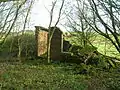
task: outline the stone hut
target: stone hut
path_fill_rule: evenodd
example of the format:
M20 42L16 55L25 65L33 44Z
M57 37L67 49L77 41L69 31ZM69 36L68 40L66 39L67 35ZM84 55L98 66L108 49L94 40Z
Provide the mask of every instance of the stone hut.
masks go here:
M51 59L54 60L61 60L62 59L61 54L61 53L63 50L63 38L62 31L58 28L56 27L52 38L51 41L51 51L50 49L51 55ZM48 29L45 28L40 26L35 26L36 30L36 39L37 43L36 41L37 47L37 56L41 56L47 53L47 49L48 35ZM53 28L55 27L51 27L51 30L55 29Z

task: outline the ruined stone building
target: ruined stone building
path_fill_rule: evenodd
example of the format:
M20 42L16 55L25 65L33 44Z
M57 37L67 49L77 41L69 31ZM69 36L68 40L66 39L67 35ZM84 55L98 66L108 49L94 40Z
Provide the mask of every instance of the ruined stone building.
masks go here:
M63 42L63 35L62 31L58 28L56 28L52 37L50 50L51 54L51 56L50 56L52 60L58 60L62 59L61 53L62 54L64 48L64 51L68 51L65 49L68 49L68 45L66 44L69 42L64 40ZM48 35L48 29L45 28L40 26L35 26L36 30L36 39L37 43L36 41L37 47L37 56L41 56L46 54L47 53L47 49ZM51 27L51 29L52 31L54 27ZM65 42L65 46L64 44Z

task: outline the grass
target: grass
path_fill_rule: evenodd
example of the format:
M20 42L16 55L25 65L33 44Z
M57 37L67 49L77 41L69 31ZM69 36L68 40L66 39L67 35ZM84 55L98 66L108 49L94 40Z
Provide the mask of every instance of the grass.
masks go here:
M111 42L102 37L101 36L101 40L100 37L97 37L95 41L93 43L94 46L97 47L99 52L103 54L108 56L112 56L115 57L120 58L120 55L116 49L111 43Z
M58 64L52 64L46 65L48 64L43 64L37 63L37 62L33 64L33 62L31 63L27 63L29 62L22 64L17 64L11 63L13 64L7 63L0 63L0 89L3 90L120 90L120 72L117 71L120 70L120 68L114 69L111 70L113 71L104 71L97 68L93 68L90 73L86 74L80 74L78 73L79 67L81 65L71 64L60 63ZM76 67L76 71L75 69Z
M120 55L116 49L109 40L108 40L102 36L98 34L94 34L94 35L90 37L90 41L96 48L97 46L97 50L101 53L108 56L112 56L118 58L120 58ZM71 44L80 45L81 45L81 41L82 40L78 39L82 37L78 36L80 37L78 38L79 37L73 36L69 38L64 38L69 41L70 41Z
M87 76L79 75L75 75L71 72L67 71L66 73L65 68L66 67L62 67L58 65L30 65L26 64L22 65L2 64L0 64L0 86L2 90L86 90L87 86L84 81L84 80L86 77Z

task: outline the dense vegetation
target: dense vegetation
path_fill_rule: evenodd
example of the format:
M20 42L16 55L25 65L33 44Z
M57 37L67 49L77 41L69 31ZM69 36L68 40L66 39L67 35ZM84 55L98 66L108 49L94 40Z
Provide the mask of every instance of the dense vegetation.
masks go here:
M0 53L1 53L0 57L2 58L6 58L7 59L8 58L12 58L17 57L19 51L19 47L18 47L20 43L22 51L21 53L22 55L20 56L26 58L24 57L29 58L35 57L36 53L35 54L36 50L35 47L36 49L36 47L35 37L34 32L30 31L27 32L23 35L16 35L13 33L10 34L12 35L9 35L3 45L0 46ZM18 40L20 39L20 41L18 44ZM6 56L7 54L7 57Z
M120 90L120 67L115 68L108 71L109 70L102 70L102 69L91 66L82 65L70 64L58 63L60 64L54 64L54 63L49 65L43 64L39 62L41 60L38 60L34 61L30 61L26 63L24 61L24 64L19 64L11 63L13 64L4 63L0 64L0 86L1 84L0 88L3 90L24 90L28 89L37 90L59 90ZM83 70L85 71L86 69L86 72L83 72ZM81 72L82 70L82 74Z
M0 65L0 88L3 90L9 90L13 89L18 90L24 89L23 90L29 89L36 90L63 90L119 90L120 88L120 72L119 63L114 63L109 62L110 58L106 57L103 56L105 55L100 54L100 56L96 56L89 58L87 63L83 63L89 53L92 53L98 49L95 47L87 46L84 48L74 44L70 49L71 53L72 52L71 56L67 57L67 62L65 61L64 63L58 62L54 62L54 61L50 64L46 64L47 60L45 59L35 59L34 55L35 53L35 38L33 33L28 33L21 37L22 38L21 42L23 43L22 46L23 50L22 52L22 56L23 58L21 63L17 62L17 56L18 50L17 43L18 38L14 38L13 36L8 37L8 38L1 49L1 53L5 53L1 55L1 59L2 63ZM11 43L11 40L15 40L11 47L11 51L10 53L9 51ZM82 62L76 64L72 62L78 62L78 61ZM78 53L82 51L82 56ZM8 56L9 57L5 58L6 54ZM71 37L71 43L73 42ZM15 54L14 55L14 56L11 55ZM8 51L9 55L8 55Z

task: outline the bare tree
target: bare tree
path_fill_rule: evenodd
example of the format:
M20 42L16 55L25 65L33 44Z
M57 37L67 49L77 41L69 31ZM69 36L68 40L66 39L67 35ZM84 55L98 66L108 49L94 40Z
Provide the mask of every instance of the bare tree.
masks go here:
M18 52L19 50L18 54L18 58L20 61L22 50L22 44L23 46L22 41L22 37L23 37L26 26L26 24L29 22L27 22L31 9L34 2L34 0L32 0L27 3L30 3L27 8L26 10L26 14L23 22L24 23L23 26L22 33L18 39Z
M84 17L87 18L89 17L88 12L89 10L87 5L86 4L85 0L79 0L81 1L76 0L76 4L75 4L72 12L67 15L67 20L68 20L67 24L68 28L69 28L74 32L72 33L70 32L71 35L77 39L73 39L77 41L76 42L80 45L84 47L89 44L90 45L92 45L90 40L94 35L94 33L92 29L89 25L88 22L87 24L83 17L83 13L84 15Z
M53 26L54 28L53 29L51 28L52 22L53 22L53 13L56 5L56 6L57 0L56 0L52 3L52 7L50 12L50 23L49 23L49 27L48 27L48 45L47 45L47 59L49 64L51 61L50 61L50 47L51 47L51 40L55 30L55 31L58 24L61 16L61 13L62 13L62 9L64 5L65 0L62 0L62 3L59 10L59 14L58 14L58 17L55 24L54 24L54 26ZM52 29L52 30L51 29Z
M14 37L17 41L18 45L17 48L18 46L18 53L17 55L19 60L20 60L22 51L23 49L23 37L26 26L26 25L28 22L28 18L33 4L35 0L16 0L6 1L4 0L4 2L0 2L0 16L1 14L0 21L0 39L1 47L0 45L1 49L4 44L4 41L5 43L7 37L14 34L15 32L15 36L12 36L13 39L12 40L10 46L10 51L11 53L12 49L15 49L11 47L14 47L12 46L15 40L14 41Z
M20 13L22 7L26 2L28 0L21 0L23 1L18 1L12 2L14 1L8 2L1 2L0 5L0 13L1 11L0 16L1 14L0 23L0 38L2 42L0 42L2 44L3 44L6 38L9 34L15 25L16 22Z
M87 6L90 6L91 14L92 14L92 18L87 19L87 17L86 19L84 14L83 16L84 18L87 23L98 33L106 38L115 46L116 50L120 53L120 37L119 39L120 33L120 10L119 6L120 8L120 1L116 0L88 0L89 5Z

